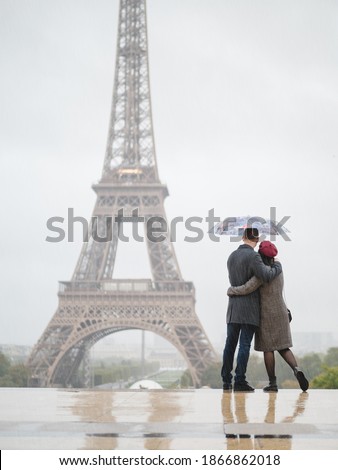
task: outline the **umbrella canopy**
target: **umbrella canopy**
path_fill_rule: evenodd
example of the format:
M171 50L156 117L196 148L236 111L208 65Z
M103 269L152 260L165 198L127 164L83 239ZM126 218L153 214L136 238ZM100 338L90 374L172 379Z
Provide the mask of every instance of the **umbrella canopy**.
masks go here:
M283 225L282 227L278 227L278 224L274 221L270 219L265 219L261 217L257 216L249 216L229 217L218 223L208 232L218 235L242 236L245 229L249 227L258 229L260 235L277 235L281 233L281 231L288 234L289 230Z

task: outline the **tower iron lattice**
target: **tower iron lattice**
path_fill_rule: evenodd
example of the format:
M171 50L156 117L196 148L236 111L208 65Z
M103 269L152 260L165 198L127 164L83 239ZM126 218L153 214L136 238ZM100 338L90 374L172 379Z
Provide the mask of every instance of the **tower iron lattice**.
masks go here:
M87 361L89 349L98 341L107 336L123 330L138 329L155 333L169 341L183 356L190 371L194 385L199 386L202 373L217 356L195 312L195 292L193 283L183 280L170 236L158 237L148 236L149 229L167 221L164 206L164 199L168 194L167 187L160 181L157 167L153 131L149 78L146 9L145 0L120 0L116 64L110 122L105 156L101 179L93 188L97 195L87 239L84 243L71 280L59 283L59 302L57 310L31 353L28 362L31 372L31 385L42 386L79 386L79 366ZM113 274L120 231L123 223L142 220L147 234L145 238L151 267L152 279L114 279ZM81 386L88 386L89 376L85 374Z

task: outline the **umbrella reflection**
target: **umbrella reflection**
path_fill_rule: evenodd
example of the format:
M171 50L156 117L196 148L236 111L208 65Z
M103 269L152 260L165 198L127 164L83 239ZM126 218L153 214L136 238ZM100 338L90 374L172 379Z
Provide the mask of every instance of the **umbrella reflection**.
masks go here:
M222 410L224 425L224 430L226 441L227 450L238 450L263 449L270 450L275 449L284 450L291 449L292 445L292 434L288 432L293 428L284 426L291 423L304 412L306 401L309 395L305 392L301 392L295 402L292 415L284 417L279 423L276 423L276 411L277 393L269 393L266 413L263 422L249 420L247 413L247 401L250 397L245 393L223 393L222 398ZM269 429L264 424L272 425Z

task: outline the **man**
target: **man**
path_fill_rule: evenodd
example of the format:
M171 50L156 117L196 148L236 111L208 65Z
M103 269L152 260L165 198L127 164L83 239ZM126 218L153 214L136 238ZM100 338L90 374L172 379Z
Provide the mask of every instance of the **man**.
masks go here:
M223 364L221 373L223 381L223 391L232 391L232 374L235 351L239 341L239 348L237 356L237 363L235 371L234 386L234 391L253 392L254 388L250 386L246 380L246 372L252 339L256 329L259 325L260 315L260 305L259 288L257 290L245 296L235 296L229 298L227 313L227 336L223 354ZM238 286L243 284L249 280L254 275L266 283L271 281L283 271L281 265L278 261L272 266L268 266L264 264L259 254L254 250L259 240L259 233L257 228L245 228L243 235L243 244L229 256L227 264L230 282L231 286Z

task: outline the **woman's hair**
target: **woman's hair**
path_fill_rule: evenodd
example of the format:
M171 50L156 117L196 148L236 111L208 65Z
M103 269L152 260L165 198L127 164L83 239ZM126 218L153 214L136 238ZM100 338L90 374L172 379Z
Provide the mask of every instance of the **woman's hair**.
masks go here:
M268 257L261 252L259 250L258 252L260 255L264 264L269 265L267 266L272 266L274 263L274 258Z

